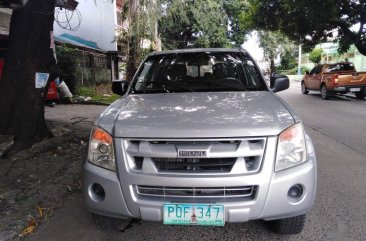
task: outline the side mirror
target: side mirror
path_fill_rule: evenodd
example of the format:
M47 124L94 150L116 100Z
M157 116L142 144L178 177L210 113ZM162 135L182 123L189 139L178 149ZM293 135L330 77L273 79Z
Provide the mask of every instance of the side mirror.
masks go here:
M121 81L116 81L112 82L112 92L118 95L123 96L127 91L129 86L129 82L125 80Z
M307 72L306 70L305 75L309 75L310 74L308 70Z
M279 92L288 89L290 84L289 83L289 79L287 76L278 74L275 74L271 76L271 80L270 81L271 85L270 88L271 88L273 92Z

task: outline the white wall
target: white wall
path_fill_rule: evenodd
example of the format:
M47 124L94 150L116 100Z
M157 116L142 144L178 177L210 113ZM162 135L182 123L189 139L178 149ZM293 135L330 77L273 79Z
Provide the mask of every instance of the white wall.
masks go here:
M116 12L116 0L78 0L79 4L77 8L80 12L82 18L80 27L77 31L73 31L62 29L55 21L54 28L54 35L57 36L66 33L77 36L86 40L96 42L99 48L106 51L117 51L117 44L113 41L115 34L116 23L117 19Z

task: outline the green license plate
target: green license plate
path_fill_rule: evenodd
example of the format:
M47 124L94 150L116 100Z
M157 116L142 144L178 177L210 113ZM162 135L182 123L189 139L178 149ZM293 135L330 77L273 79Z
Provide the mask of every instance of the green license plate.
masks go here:
M163 223L170 225L195 225L218 226L225 226L224 209L224 205L208 204L163 204Z

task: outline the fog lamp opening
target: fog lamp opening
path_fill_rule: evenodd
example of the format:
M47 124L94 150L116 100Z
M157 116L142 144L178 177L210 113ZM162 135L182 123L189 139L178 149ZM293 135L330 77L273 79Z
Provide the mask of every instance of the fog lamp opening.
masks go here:
M94 183L91 187L91 195L94 200L100 202L104 200L105 198L105 191L103 187L99 184L98 183Z
M295 185L294 185L289 189L288 194L289 197L295 199L299 199L301 196L302 198L302 196L304 192L304 190L302 186L303 185L297 184Z

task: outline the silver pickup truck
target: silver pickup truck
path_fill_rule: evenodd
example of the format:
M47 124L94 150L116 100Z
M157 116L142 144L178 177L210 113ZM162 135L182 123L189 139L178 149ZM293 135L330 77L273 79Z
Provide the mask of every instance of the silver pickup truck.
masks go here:
M83 166L83 183L86 206L96 217L133 218L179 225L184 224L222 226L227 222L243 222L260 219L266 220L273 231L283 234L295 234L302 231L305 221L305 214L313 207L317 182L316 159L312 142L305 132L302 122L290 107L274 93L289 88L289 80L286 76L272 75L270 88L265 82L256 64L246 51L241 49L191 49L151 53L140 66L131 83L123 81L113 83L113 91L123 96L107 108L95 122L91 134L87 159Z

